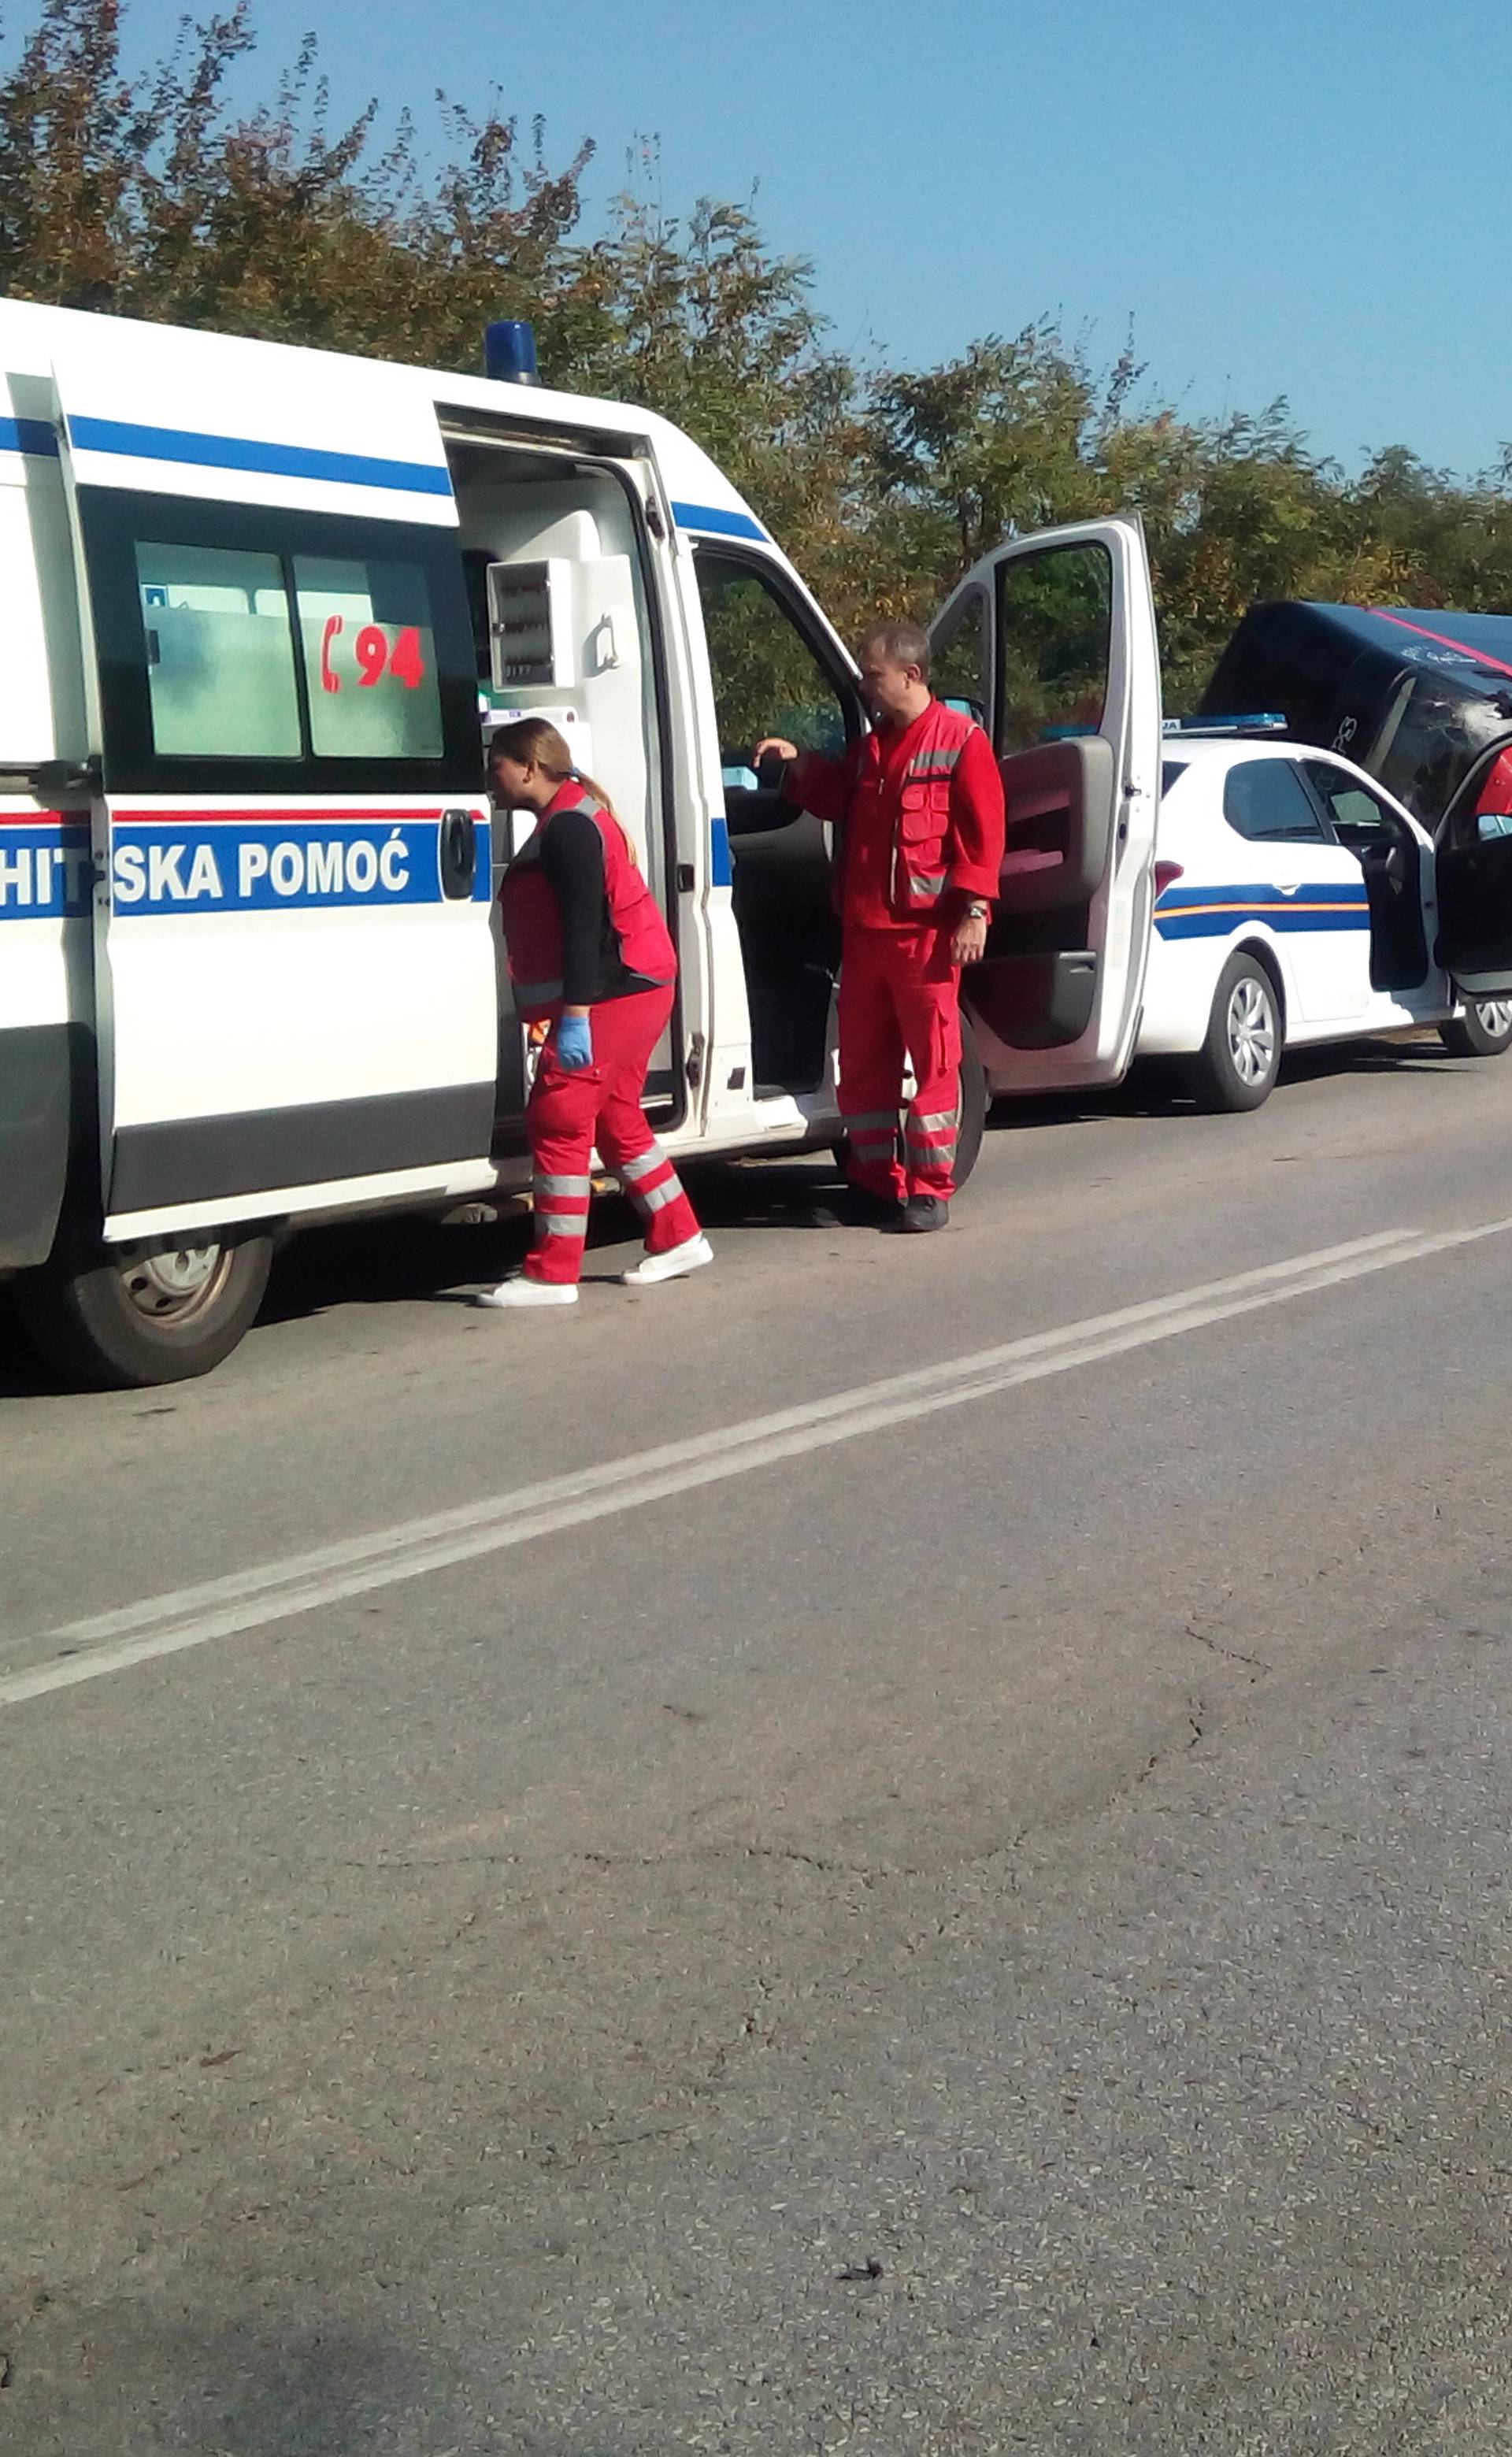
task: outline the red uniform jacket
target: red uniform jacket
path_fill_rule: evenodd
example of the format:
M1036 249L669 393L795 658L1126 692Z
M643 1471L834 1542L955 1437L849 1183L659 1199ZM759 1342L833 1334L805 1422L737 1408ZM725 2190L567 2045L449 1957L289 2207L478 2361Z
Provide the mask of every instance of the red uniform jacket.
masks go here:
M676 956L666 920L634 860L620 824L574 779L570 779L546 811L506 873L500 890L501 919L516 1009L526 1022L552 1016L563 1004L566 948L562 904L542 857L546 836L557 819L570 814L586 816L597 829L603 848L603 888L600 912L593 918L598 944L591 992L583 998L583 984L572 983L574 1003L625 995L675 980Z
M1005 845L1005 798L1001 776L987 737L971 718L934 700L907 728L879 727L836 761L806 754L796 762L786 788L789 799L837 827L841 920L852 926L884 928L955 918L960 903L969 897L997 898Z

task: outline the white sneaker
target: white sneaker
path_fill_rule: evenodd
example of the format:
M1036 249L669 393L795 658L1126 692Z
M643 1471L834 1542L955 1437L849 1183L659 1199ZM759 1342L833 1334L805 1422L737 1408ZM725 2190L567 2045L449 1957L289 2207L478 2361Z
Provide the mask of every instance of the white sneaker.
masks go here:
M622 1284L631 1287L652 1285L685 1275L715 1261L714 1250L701 1231L672 1249L645 1255L640 1263L619 1274Z
M502 1310L569 1306L578 1302L579 1290L575 1283L550 1283L517 1274L478 1295L475 1301L480 1307Z

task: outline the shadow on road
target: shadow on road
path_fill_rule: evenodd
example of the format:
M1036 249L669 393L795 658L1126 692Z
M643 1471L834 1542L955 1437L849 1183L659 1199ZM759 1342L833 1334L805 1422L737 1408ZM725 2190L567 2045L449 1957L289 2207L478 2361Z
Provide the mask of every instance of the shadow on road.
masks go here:
M309 1318L339 1307L422 1301L466 1305L475 1290L518 1268L529 1247L529 1218L524 1216L474 1227L444 1227L433 1221L393 1215L309 1230L292 1238L278 1257L259 1325ZM835 1163L826 1151L768 1160L682 1163L701 1219L712 1231L810 1228L814 1204L839 1183ZM1175 1120L1197 1113L1177 1062L1145 1061L1117 1088L998 1100L988 1114L988 1131L995 1136L1102 1119ZM1295 1052L1283 1063L1279 1089L1341 1077L1473 1072L1481 1062L1455 1059L1427 1032L1409 1039L1376 1039ZM0 1319L0 1400L65 1394L72 1386L32 1353L16 1321ZM593 1266L594 1251L631 1244L639 1226L630 1205L609 1195L593 1205L586 1279L611 1276ZM25 1296L11 1296L18 1315Z

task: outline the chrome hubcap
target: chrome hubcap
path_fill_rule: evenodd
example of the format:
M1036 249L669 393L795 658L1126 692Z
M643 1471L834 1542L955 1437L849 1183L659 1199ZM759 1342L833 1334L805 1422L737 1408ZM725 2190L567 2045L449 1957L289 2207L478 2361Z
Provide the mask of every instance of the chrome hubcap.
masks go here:
M185 1319L204 1307L217 1292L230 1266L230 1250L217 1242L202 1245L175 1247L159 1251L124 1257L120 1265L122 1284L133 1306L143 1316L156 1323Z
M1231 1060L1237 1077L1249 1087L1265 1081L1274 1062L1276 1047L1276 1025L1274 1006L1267 991L1259 981L1249 977L1236 983L1230 997L1227 1019L1227 1034Z
M1489 1001L1476 1002L1476 1012L1483 1028L1490 1034L1499 1035L1512 1029L1512 1001Z

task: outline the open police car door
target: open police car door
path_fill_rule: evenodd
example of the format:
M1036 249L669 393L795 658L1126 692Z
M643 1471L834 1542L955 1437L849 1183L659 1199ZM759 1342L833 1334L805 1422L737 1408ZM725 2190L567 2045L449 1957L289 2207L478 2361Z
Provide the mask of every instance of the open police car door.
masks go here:
M1474 1001L1512 1000L1512 752L1492 748L1464 781L1442 820L1435 843L1434 867L1438 915L1437 960L1467 1000Z
M943 695L969 699L982 712L999 756L1007 798L1007 849L984 960L968 976L964 990L993 1089L1006 1092L1119 1081L1132 1059L1150 943L1162 743L1158 641L1145 539L1138 517L1118 517L1048 530L996 550L969 572L933 626L935 688Z
M433 402L414 375L254 342L92 320L87 341L53 366L93 699L95 932L106 1239L182 1239L190 1286L144 1284L140 1314L193 1346L194 1296L203 1327L212 1229L487 1182L497 1052L488 837L472 645L450 480Z

